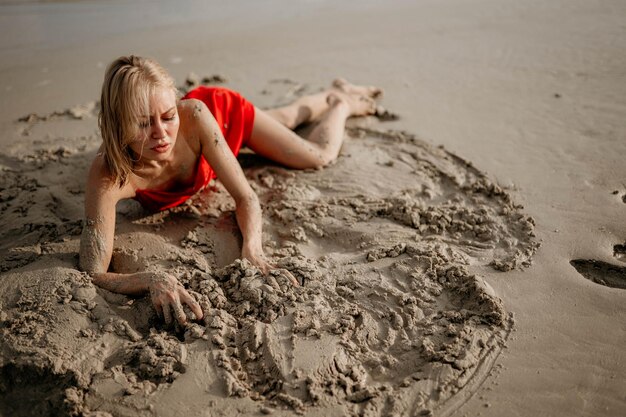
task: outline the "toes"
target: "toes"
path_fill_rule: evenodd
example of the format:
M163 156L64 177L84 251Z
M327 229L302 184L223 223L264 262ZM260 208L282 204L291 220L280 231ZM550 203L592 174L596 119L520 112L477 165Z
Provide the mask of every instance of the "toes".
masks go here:
M366 93L366 87L361 87L364 91L357 92L353 89L349 93L341 90L328 94L327 98L327 102L331 107L340 102L346 103L349 107L351 116L360 116L372 114L376 112L376 101Z
M348 81L343 78L337 78L332 82L332 86L341 90L344 91L346 86L349 84Z
M373 86L360 86L349 83L346 79L342 78L336 78L332 83L333 87L347 94L366 95L372 98L377 98L383 95L383 89Z
M333 106L335 104L339 101L341 101L341 97L339 95L332 93L330 93L327 97L327 99L326 100L329 106Z
M368 93L370 97L375 98L381 97L383 94L383 90L380 88L371 86L371 87L368 88Z
M359 99L362 105L364 115L365 114L374 114L376 110L376 105L375 101L371 98L366 96L360 96Z

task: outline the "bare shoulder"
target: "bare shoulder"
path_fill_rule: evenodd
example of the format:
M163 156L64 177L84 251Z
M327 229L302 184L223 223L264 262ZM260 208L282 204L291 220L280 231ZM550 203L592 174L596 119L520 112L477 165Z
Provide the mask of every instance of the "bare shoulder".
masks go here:
M206 104L200 100L191 98L180 101L178 107L181 129L186 140L193 144L195 149L197 147L202 148L207 138L212 138L219 132L219 128L212 114Z
M185 123L190 123L194 124L199 122L204 112L206 116L206 114L211 114L208 108L204 102L198 99L192 98L187 98L189 99L180 100L177 107L179 115L181 122Z
M122 186L119 185L110 171L103 155L99 152L93 160L88 174L86 188L86 199L92 199L96 197L112 199L116 202L122 199L134 196L134 189L130 182Z
M93 160L90 167L88 175L87 182L88 186L95 186L99 188L103 188L107 189L112 187L115 183L115 180L108 167L103 154L102 153L98 153Z

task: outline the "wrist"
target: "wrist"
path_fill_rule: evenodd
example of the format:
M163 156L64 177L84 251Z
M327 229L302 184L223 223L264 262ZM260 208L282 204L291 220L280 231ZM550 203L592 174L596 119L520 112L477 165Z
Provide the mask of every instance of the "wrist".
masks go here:
M153 272L142 272L138 274L145 291L149 291L151 286L156 282L158 281L158 277L159 273Z
M262 248L259 244L258 246L252 246L246 247L245 245L242 249L241 257L249 260L253 262L256 260L264 258L264 253Z
M261 252L262 252L262 245L260 240L258 239L244 239L242 247L242 252L245 251L254 253Z

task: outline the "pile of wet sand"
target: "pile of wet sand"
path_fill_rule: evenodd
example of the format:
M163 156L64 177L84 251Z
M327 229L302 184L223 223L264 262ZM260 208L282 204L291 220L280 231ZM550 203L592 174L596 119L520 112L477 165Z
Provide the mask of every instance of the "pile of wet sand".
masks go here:
M489 285L476 273L486 266L502 271L528 266L536 249L533 221L511 200L510 195L470 163L439 147L434 147L405 132L382 130L377 122L353 124L339 160L323 170L289 171L250 155L240 156L248 177L263 204L266 254L303 283L295 288L279 270L267 278L247 262L238 260L240 237L232 211L234 203L218 183L194 198L188 205L157 214L144 213L135 202L120 203L112 269L118 272L163 271L175 274L204 307L206 318L183 329L168 329L159 321L147 298L130 298L97 288L77 268L77 252L82 223L83 177L100 140L92 133L60 141L43 133L60 118L71 118L93 130L95 106L85 106L80 119L65 111L53 117L30 117L18 123L30 145L13 147L3 158L0 191L1 248L0 319L1 413L9 415L103 415L130 416L183 414L196 415L227 415L235 409L242 413L375 416L396 415L450 415L488 375L513 326L513 319Z

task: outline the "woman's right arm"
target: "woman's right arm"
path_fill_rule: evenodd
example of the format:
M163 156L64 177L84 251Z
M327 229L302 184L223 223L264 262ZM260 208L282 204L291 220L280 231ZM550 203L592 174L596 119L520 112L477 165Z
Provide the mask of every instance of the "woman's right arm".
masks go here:
M99 154L94 160L89 171L85 193L85 216L80 245L80 256L79 263L80 269L92 275L106 273L111 259L113 248L113 240L115 229L115 210L117 202L130 193L129 187L120 187L112 180L108 174L103 157Z
M186 316L182 307L182 303L187 304L198 319L203 318L202 310L197 302L184 288L176 278L166 273L141 272L130 274L124 274L107 272L112 255L115 229L116 204L121 199L131 197L132 191L129 186L120 188L106 173L103 158L99 156L94 160L89 173L85 195L85 219L80 243L79 264L80 269L92 275L92 282L100 287L113 292L129 295L141 295L149 290L152 302L158 314L164 318L166 323L171 323L173 318L182 324L186 324Z

